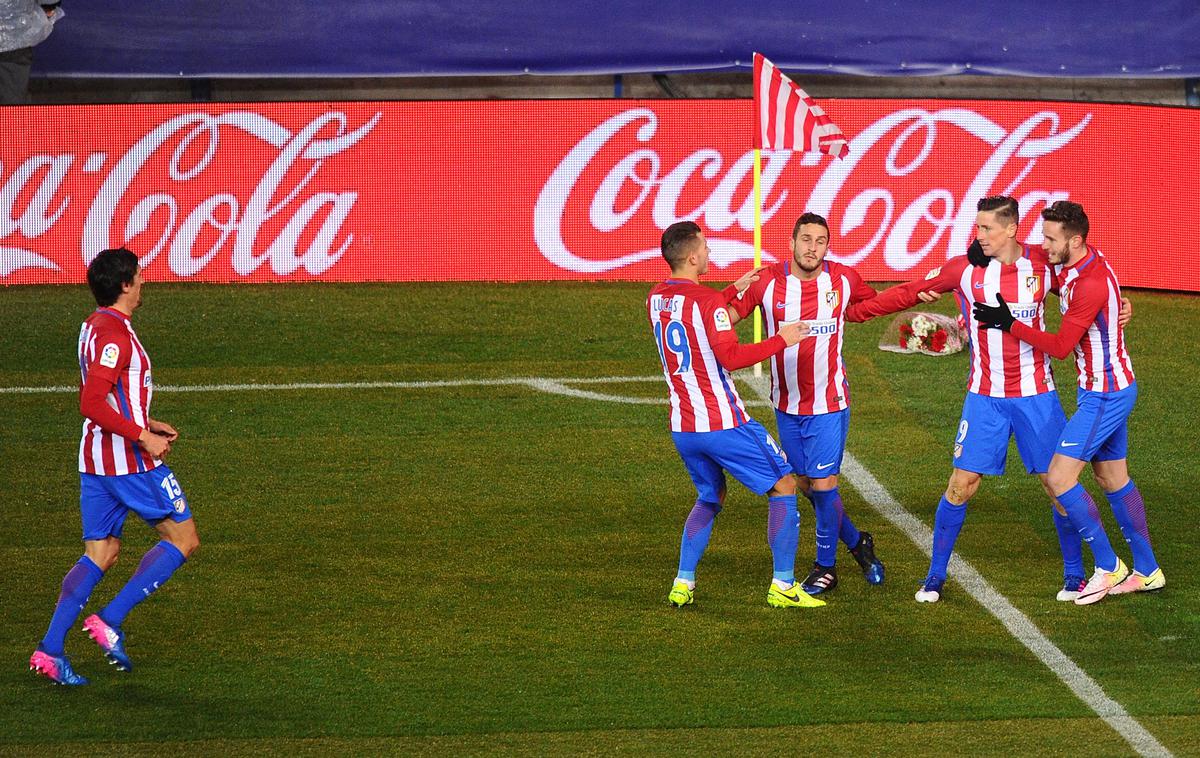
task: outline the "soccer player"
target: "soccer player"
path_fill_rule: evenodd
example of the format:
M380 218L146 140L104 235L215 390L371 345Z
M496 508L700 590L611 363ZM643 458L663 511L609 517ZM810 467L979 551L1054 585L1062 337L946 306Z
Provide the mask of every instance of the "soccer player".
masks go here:
M765 429L747 415L729 371L752 365L798 341L808 333L808 327L798 323L783 325L773 337L754 345L739 345L721 293L699 284L699 279L707 270L710 251L698 225L686 220L669 226L661 236L661 252L671 269L671 277L651 290L647 302L649 320L670 393L670 419L673 441L699 494L683 528L678 571L667 599L678 608L694 602L696 568L706 547L726 494L725 470L758 495L769 495L767 535L774 562L774 574L766 599L772 607L823 607L824 602L801 592L793 577L800 519L796 505L796 480L783 454Z
M131 326L131 315L141 303L142 280L137 255L125 249L102 251L87 268L87 280L99 308L83 323L77 347L81 374L80 409L84 418L79 456L84 554L65 576L49 628L30 659L30 668L62 685L84 685L89 681L74 671L64 651L65 636L85 606L94 588L117 559L124 522L131 510L156 529L163 539L148 550L134 574L108 605L86 619L83 626L112 665L127 672L133 667L125 650L122 624L131 609L161 587L200 544L188 502L174 474L162 461L179 435L172 426L149 416L153 388L150 359Z
M829 223L819 214L805 213L795 221L789 246L792 257L756 271L723 290L735 321L750 315L756 307L762 310L768 336L773 334L785 323L802 320L810 326L811 337L771 357L771 396L783 450L799 478L801 491L813 502L816 526L816 561L801 587L811 596L827 592L837 587L836 548L839 539L846 545L869 583L878 585L884 582L885 568L875 555L872 534L858 529L845 511L837 486L850 420L850 395L842 351L844 321L863 321L870 317L858 305L879 295L851 267L824 260L829 247ZM894 311L908 306L893 293L876 305L876 316L888 311L885 301L895 300Z
M1058 268L1062 322L1058 333L1051 333L1016 320L1001 293L997 305L975 302L974 315L982 326L999 329L1059 359L1074 350L1078 374L1077 409L1061 433L1046 477L1051 490L1093 552L1097 570L1073 602L1082 605L1097 602L1108 594L1159 590L1165 586L1165 577L1151 546L1142 496L1130 477L1127 464L1127 421L1137 398L1137 386L1118 315L1121 299L1119 280L1098 249L1088 246L1089 220L1081 204L1059 200L1042 211L1044 246L1049 262ZM1096 479L1105 492L1119 526L1133 553L1134 570L1132 575L1113 550L1092 499L1079 482L1079 475L1089 461Z

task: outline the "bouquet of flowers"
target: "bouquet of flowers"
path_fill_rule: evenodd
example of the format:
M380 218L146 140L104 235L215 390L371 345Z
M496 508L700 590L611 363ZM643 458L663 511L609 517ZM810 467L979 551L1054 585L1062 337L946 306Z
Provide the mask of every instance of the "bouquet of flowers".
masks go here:
M931 313L918 312L899 314L885 332L878 347L883 350L902 353L922 353L928 355L948 355L962 350L966 340L965 330L959 320L949 316Z

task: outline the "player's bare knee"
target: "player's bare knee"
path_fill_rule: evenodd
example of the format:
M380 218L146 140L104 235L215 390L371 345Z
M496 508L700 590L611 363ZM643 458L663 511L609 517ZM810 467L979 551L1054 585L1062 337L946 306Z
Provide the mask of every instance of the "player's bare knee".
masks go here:
M957 470L951 475L946 492L946 499L953 504L958 505L965 504L976 492L982 477L976 473Z
M792 474L787 474L776 482L768 494L772 496L781 496L794 495L797 490L797 478Z
M1078 481L1076 477L1071 476L1069 472L1061 472L1052 470L1044 477L1043 482L1050 496L1055 498L1071 489Z
M836 475L832 475L830 476L811 480L811 489L818 491L828 491L838 487L838 479Z
M1127 474L1120 476L1113 476L1098 470L1093 471L1094 477L1098 485L1107 493L1115 492L1123 488L1129 482L1129 477Z

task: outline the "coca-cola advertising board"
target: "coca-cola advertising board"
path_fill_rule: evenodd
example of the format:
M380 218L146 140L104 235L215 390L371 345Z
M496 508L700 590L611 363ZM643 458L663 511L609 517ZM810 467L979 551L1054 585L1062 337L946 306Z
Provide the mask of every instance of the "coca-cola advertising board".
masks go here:
M0 110L0 284L83 282L87 263L101 249L124 245L138 253L150 281L254 282L492 280L657 280L668 272L657 250L661 229L681 219L697 220L712 247L710 279L733 279L753 260L754 203L751 100L376 102L23 107ZM769 262L785 256L792 223L805 210L824 214L831 226L831 259L853 265L869 280L909 280L964 252L973 235L976 201L993 193L1015 196L1023 209L1018 238L1040 243L1039 210L1058 198L1082 202L1091 217L1092 237L1128 286L1200 291L1200 247L1195 207L1200 191L1200 111L1162 107L1038 102L900 100L825 100L821 104L851 139L847 158L764 151L762 174L763 257Z

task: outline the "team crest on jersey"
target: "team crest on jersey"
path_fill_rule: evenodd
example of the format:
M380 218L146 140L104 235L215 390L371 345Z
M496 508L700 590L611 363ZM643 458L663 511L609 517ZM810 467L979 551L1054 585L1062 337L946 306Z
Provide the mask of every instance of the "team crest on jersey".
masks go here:
M116 367L119 359L120 349L118 345L114 343L108 343L102 350L100 360L100 364L105 367L112 368Z
M733 328L726 309L722 308L717 308L714 312L714 320L716 331L727 331Z
M956 443L954 446L954 451L953 453L955 459L960 458L963 452L963 445L960 443Z
M931 280L935 278L939 275L941 270L940 267L936 267L926 274L925 280Z
M1025 285L1027 290L1032 294L1037 294L1041 287L1041 280L1040 276L1034 275L1030 275L1025 278Z
M827 305L832 309L836 309L840 301L840 293L834 289L826 293L825 298Z
M177 514L181 514L185 512L186 506L186 500L182 497L173 500L173 508Z

